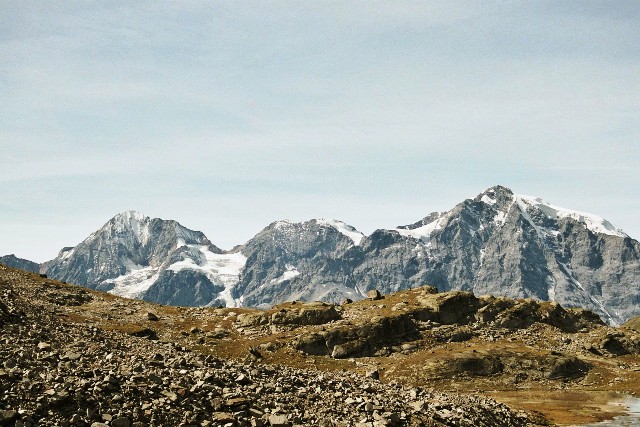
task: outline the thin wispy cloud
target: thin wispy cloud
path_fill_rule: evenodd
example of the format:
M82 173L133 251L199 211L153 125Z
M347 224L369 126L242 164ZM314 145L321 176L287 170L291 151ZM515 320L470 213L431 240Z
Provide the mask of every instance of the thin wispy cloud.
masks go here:
M521 193L543 196L552 203L602 215L634 237L640 237L636 216L639 187L640 71L640 7L634 2L337 2L118 2L84 3L5 2L0 20L0 182L2 253L12 252L41 261L53 257L58 248L75 243L114 214L127 208L183 221L186 226L203 230L218 246L233 247L273 220L285 217L302 220L322 216L343 219L365 232L414 221L434 210L443 210L493 184L504 184Z

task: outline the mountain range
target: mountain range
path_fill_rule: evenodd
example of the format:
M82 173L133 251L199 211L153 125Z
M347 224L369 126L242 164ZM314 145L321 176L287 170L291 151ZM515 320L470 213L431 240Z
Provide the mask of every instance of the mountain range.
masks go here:
M640 243L598 216L553 206L539 198L515 194L506 187L494 186L444 212L435 212L412 224L390 229L380 229L367 236L339 220L317 219L299 223L280 221L272 223L247 242L229 251L220 250L203 233L188 229L174 221L148 217L138 212L128 211L117 215L75 247L63 248L56 258L40 265L39 270L50 277L123 296L172 305L207 306L248 306L263 307L290 300L318 300L338 302L347 298L354 300L365 298L367 291L374 289L387 293L429 284L441 290L471 290L477 295L487 294L555 301L567 307L582 307L594 311L610 324L618 324L640 314ZM0 261L22 262L33 269L35 264L3 257Z

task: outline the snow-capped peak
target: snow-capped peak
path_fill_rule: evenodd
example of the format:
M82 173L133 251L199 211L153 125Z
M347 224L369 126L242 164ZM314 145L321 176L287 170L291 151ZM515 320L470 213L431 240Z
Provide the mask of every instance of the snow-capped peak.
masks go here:
M292 224L292 222L286 219L282 220L279 220L274 222L271 226L276 229L279 230L285 229L290 227Z
M478 195L474 200L484 203L491 206L498 205L502 205L506 203L511 203L513 196L513 192L508 188L498 185L496 185L487 189Z
M107 224L107 227L111 225L116 232L131 232L131 234L141 242L145 242L148 240L150 232L149 226L150 218L140 212L132 210L128 210L117 215Z
M136 224L145 222L151 219L141 212L133 210L127 210L116 215L110 220L108 224L111 223L116 224L122 227L122 226L131 228L132 224Z
M552 205L540 198L523 195L515 195L516 200L520 206L525 208L532 207L536 208L548 217L554 219L570 218L583 224L592 232L621 237L628 237L624 232L614 226L611 222L596 215L591 214L568 209Z
M142 221L147 218L148 218L145 214L138 211L132 210L128 210L116 215L116 217L120 217L125 219L130 220L134 219L138 221Z
M352 240L357 247L360 243L365 236L360 232L352 226L338 220L321 218L316 220L317 224L331 227L335 229L339 232Z

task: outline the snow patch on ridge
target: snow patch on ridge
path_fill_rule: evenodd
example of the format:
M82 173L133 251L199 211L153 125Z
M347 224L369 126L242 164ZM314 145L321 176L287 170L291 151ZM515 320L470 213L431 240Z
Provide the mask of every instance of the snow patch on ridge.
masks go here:
M274 228L278 230L281 230L289 228L292 224L289 220L278 220L280 221L276 221L273 225Z
M538 209L548 217L554 219L570 218L583 224L592 232L620 237L628 237L627 235L608 221L596 215L591 214L568 209L552 205L539 198L522 195L516 195L517 200L519 205L523 208L523 213L530 206Z
M189 249L197 252L201 261L199 265L193 258L188 258L172 264L166 269L178 272L184 269L199 271L206 275L212 282L220 284L226 288L220 293L220 297L224 302L227 307L236 307L240 305L241 301L232 297L232 291L234 287L238 282L240 273L246 264L247 258L240 252L218 254L211 252L206 245L188 245Z
M65 260L72 256L76 248L63 248L59 253L58 258L61 260Z
M494 215L493 223L498 226L500 226L500 227L504 225L509 212L510 212L512 207L515 202L516 204L516 198L515 195L511 203L506 209L502 210L498 210L495 216Z
M290 264L286 264L286 269L279 277L275 278L270 281L271 284L278 284L288 280L290 280L300 275L301 274L296 268L296 267Z
M157 281L164 270L178 272L185 269L199 272L204 274L214 283L222 285L224 289L219 295L227 307L236 307L241 305L241 299L233 299L232 290L239 280L239 276L246 263L247 259L241 252L218 254L214 253L205 245L188 245L190 256L174 263L165 268L160 268L152 266L143 266L137 265L130 261L126 262L127 273L116 278L103 281L104 284L113 284L114 288L108 292L123 297L137 299L142 298L147 290ZM178 247L184 246L184 242L178 239Z
M143 244L147 243L150 237L150 233L149 224L151 219L142 213L130 210L122 213L113 218L113 224L114 230L118 233L123 233L130 230L134 238Z
M497 201L486 194L484 194L480 200L486 204L490 205L494 205L498 202Z
M412 229L400 228L396 228L392 230L397 232L401 235L405 237L411 237L419 240L428 241L431 236L435 231L443 228L447 221L447 216L442 216L436 220L422 226Z
M498 211L495 216L493 220L493 221L496 225L500 226L504 225L506 220L507 214L507 212L503 211Z
M515 197L522 214L525 219L535 230L538 236L543 242L545 241L544 234L542 230L533 220L527 210L528 206L530 206L521 196L517 195Z
M361 242L364 237L365 237L363 233L360 232L353 227L341 221L330 219L326 219L317 219L316 222L321 225L329 226L335 229L342 234L350 238L354 243L357 247Z
M148 290L159 277L158 268L150 267L134 266L129 272L114 279L105 280L103 283L110 283L114 285L114 288L109 291L109 293L123 297L135 299L142 297L144 293Z

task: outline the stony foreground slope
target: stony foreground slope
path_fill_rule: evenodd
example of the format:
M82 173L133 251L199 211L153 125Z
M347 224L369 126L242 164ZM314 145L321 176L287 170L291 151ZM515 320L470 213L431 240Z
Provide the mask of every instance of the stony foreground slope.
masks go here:
M485 397L446 394L392 382L384 383L356 372L341 372L300 369L263 361L257 349L234 361L212 356L207 340L218 340L241 329L229 326L229 312L216 314L213 309L185 309L155 306L139 301L127 300L61 283L0 265L0 426L174 426L183 425L206 426L282 426L303 425L326 426L454 426L526 426L532 422L527 416ZM234 352L245 343L226 342Z
M427 286L387 295L372 292L366 300L339 305L295 302L281 304L264 311L246 308L174 307L127 299L63 283L6 267L0 267L0 414L6 425L16 425L16 420L41 425L93 425L256 425L377 425L531 425L548 423L537 411L559 424L579 424L611 417L619 407L606 409L607 392L640 393L640 336L635 320L621 328L608 327L590 311L563 308L556 303L497 297L477 297L469 292L438 292ZM515 410L497 403L488 396L510 404Z

